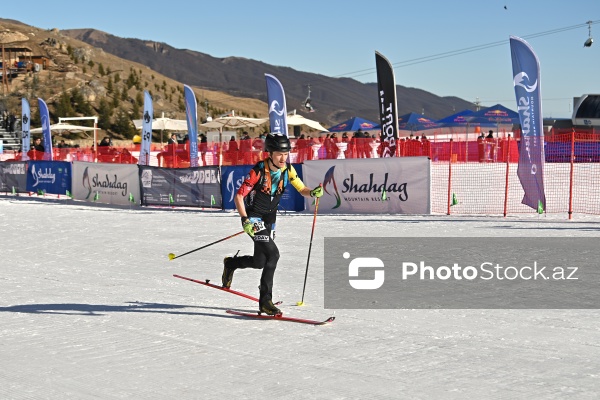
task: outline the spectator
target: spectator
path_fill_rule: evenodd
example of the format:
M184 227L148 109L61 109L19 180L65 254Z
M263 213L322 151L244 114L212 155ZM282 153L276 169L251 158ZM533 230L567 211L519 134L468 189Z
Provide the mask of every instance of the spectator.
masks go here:
M206 134L202 133L198 136L200 136L200 146L199 146L202 162L205 167L206 165L206 158L205 160L207 149L207 139Z
M370 155L367 148L368 145L367 142L368 135L367 135L359 129L354 136L356 155L357 158L370 158Z
M331 136L330 138L331 142L331 158L333 159L337 159L340 150L337 144L339 143L339 139L337 135L338 134L334 132Z
M240 141L240 145L241 161L243 165L247 165L252 164L252 142L250 137L247 131L244 131Z
M10 133L14 133L16 130L17 119L15 115L13 114L12 113L9 117L9 131Z
M167 144L172 145L176 145L178 144L178 140L177 135L176 133L172 133L169 139Z
M490 130L488 134L485 138L484 149L484 157L487 162L495 161L495 151L496 145L493 134L493 130Z
M231 165L238 165L239 155L239 149L238 144L234 136L233 135L230 139L228 147L228 152L231 163Z
M44 152L45 150L45 148L42 142L41 138L38 137L34 139L34 144L33 149L40 152Z
M298 163L302 163L303 161L307 159L308 142L307 141L304 134L301 134L299 138L298 138L296 142L297 156L296 162Z
M422 135L421 139L422 149L422 155L429 157L431 157L430 150L430 142L425 135Z
M252 146L254 150L253 162L255 163L259 161L263 158L262 154L264 146L264 137L265 137L264 133L261 133L259 137L255 138L252 142Z

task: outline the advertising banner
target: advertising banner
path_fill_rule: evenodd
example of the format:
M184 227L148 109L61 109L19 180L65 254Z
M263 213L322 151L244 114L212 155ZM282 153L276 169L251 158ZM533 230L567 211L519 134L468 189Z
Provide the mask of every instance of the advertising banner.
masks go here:
M40 115L42 131L43 136L44 154L44 160L52 161L53 159L52 142L49 111L47 105L43 99L38 98L39 111Z
M21 123L22 129L22 147L21 160L24 161L28 160L30 158L26 155L30 150L30 106L28 100L22 97L22 119Z
M539 62L537 57L527 42L517 37L511 36L510 40L513 74L513 81L521 127L521 146L517 174L525 192L522 203L540 212L546 209L546 201L543 176L544 158L544 139L541 88Z
M227 166L222 168L222 174L223 178L221 184L221 189L223 200L223 209L235 209L234 197L251 168L249 165L244 166ZM303 195L302 197L289 183L280 201L279 208L282 211L303 211L305 208ZM297 172L300 179L302 179L302 164L294 164L294 167Z
M396 153L397 142L398 138L398 123L397 100L395 78L391 63L382 55L376 51L376 64L378 87L380 120L382 135L382 143L383 147L382 158L394 157Z
M26 185L27 191L42 193L40 192L62 195L64 195L71 191L72 178L71 169L71 163L67 162L39 161L29 161L27 164L27 181Z
M138 165L148 165L150 160L151 146L152 136L153 110L153 101L151 96L148 91L144 91L144 108L142 122L142 142L140 148L140 153L138 161Z
M141 184L141 199L143 205L164 205L211 208L221 209L222 205L219 171L218 166L201 167L181 169L171 169L146 166L140 167L139 176Z
M303 166L304 181L309 183L322 181L325 194L320 198L319 213L362 214L378 214L382 213L405 214L430 214L430 161L428 157L411 157L393 158L348 160L330 160L306 161ZM312 199L306 199L306 209L313 209Z
M138 169L137 165L123 164L93 163L81 162L73 162L73 187L72 194L74 199L90 202L121 205L128 205L132 203L139 204L140 193L139 184Z
M269 74L265 74L269 109L270 133L278 133L286 136L288 135L287 126L287 109L284 90L282 85L278 79L274 76Z
M26 162L2 162L0 165L0 192L11 192L18 193L27 191L26 187L27 183L27 166Z
M198 167L198 139L197 116L197 104L195 95L192 89L188 85L184 85L184 93L186 109L186 118L188 130L188 144L190 159L190 167Z

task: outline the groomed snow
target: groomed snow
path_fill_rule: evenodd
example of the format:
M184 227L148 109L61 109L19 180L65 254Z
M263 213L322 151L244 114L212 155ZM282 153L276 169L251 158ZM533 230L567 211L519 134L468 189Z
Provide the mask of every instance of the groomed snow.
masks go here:
M287 315L316 319L337 318L330 326L315 326L240 318L226 314L225 309L254 310L257 306L249 300L172 277L173 273L219 283L223 257L241 250L241 255L252 250L251 241L243 235L169 262L167 253L181 254L241 230L238 216L230 212L90 206L76 202L5 196L0 198L1 250L0 299L0 398L5 399L496 399L597 398L600 389L599 310L327 310L323 308L323 236L395 236L426 237L434 243L437 237L600 236L600 217L579 215L569 222L565 215L539 216L535 213L506 218L485 216L318 216L304 307L294 305L301 299L313 214L279 215L277 237L281 258L275 278L275 298L283 300L282 310ZM236 271L233 288L256 295L260 271Z

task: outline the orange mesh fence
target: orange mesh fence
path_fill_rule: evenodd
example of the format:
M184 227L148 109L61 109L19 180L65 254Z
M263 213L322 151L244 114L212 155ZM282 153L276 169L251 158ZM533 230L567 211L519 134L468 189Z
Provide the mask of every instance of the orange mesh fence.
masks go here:
M524 195L521 183L517 175L519 142L509 138L491 141L488 145L487 141L469 142L455 142L435 143L432 147L432 212L456 214L499 214L530 213L536 211L521 203ZM555 133L547 137L544 144L545 154L544 177L544 186L546 198L546 213L579 213L600 214L600 186L597 182L597 175L600 171L600 140L598 135L587 133ZM478 161L473 163L473 152L477 155ZM533 179L532 175L526 175L524 179Z

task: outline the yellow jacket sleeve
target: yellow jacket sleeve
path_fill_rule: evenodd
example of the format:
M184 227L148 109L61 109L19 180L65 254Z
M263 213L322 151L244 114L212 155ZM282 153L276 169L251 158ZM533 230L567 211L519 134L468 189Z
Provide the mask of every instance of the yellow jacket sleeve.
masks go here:
M290 182L298 192L302 191L305 187L305 185L302 181L298 176L296 171L292 165L289 166L288 174L289 180Z

